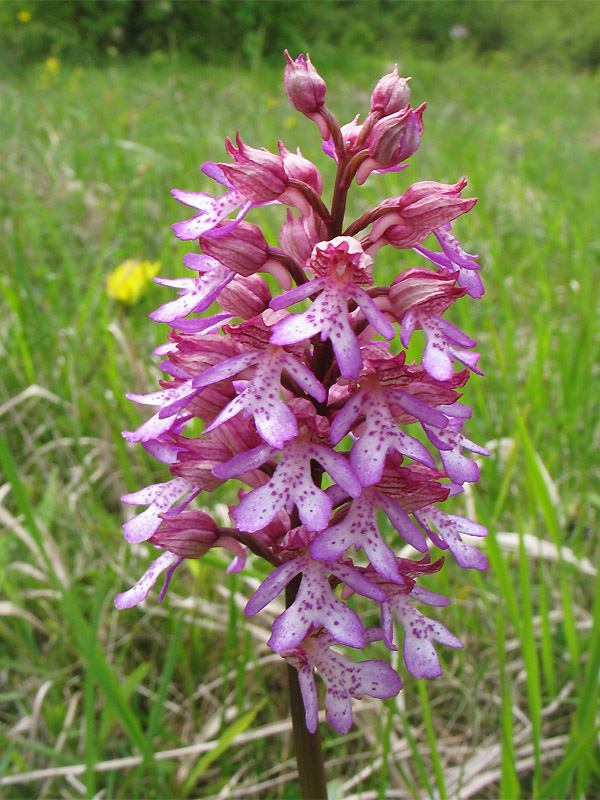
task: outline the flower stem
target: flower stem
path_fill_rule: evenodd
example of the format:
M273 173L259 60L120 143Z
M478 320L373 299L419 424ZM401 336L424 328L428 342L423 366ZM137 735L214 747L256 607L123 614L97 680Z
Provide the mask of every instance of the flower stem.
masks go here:
M323 753L319 728L312 735L307 729L305 719L305 711L296 668L288 664L288 672L292 721L301 796L305 800L327 800L327 789ZM294 602L300 582L300 575L286 587L286 608Z

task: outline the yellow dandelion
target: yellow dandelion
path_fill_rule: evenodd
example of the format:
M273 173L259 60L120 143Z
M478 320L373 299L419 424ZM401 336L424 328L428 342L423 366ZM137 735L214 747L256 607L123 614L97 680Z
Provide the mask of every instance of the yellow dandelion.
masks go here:
M44 63L45 68L48 73L54 76L58 74L60 67L60 63L58 59L54 56L49 56Z
M22 23L27 23L31 21L32 17L32 12L25 10L21 10L17 12L17 19Z
M160 268L160 262L150 262L146 260L128 259L123 262L107 277L106 284L107 295L126 305L133 305L138 301L153 278L158 272Z

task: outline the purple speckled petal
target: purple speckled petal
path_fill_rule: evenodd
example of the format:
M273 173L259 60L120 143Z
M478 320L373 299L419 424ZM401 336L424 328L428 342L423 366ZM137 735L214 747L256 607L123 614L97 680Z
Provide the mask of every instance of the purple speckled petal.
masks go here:
M437 607L446 607L450 605L450 599L445 596L422 587L415 585L410 593L411 598L430 606Z
M254 420L258 432L265 441L278 449L282 449L285 443L294 438L298 433L298 428L295 416L285 403L277 398L266 405L262 405L254 410Z
M305 717L307 729L311 733L316 733L318 722L318 701L316 687L312 668L308 663L298 669L298 679L305 709Z
M425 537L416 525L412 521L407 513L395 502L389 497L382 492L378 492L379 505L386 514L389 520L405 541L420 552L427 553L427 543Z
M324 566L356 592L377 602L382 602L385 598L385 594L381 588L369 580L361 573L346 564L340 564L336 562L325 562Z
M190 390L192 385L190 379L187 382L171 388L163 389L159 391L143 395L134 393L127 393L126 397L134 402L145 405L160 406L178 399L186 395Z
M434 315L409 311L404 320L410 315L414 316L414 321L419 323L425 332L427 339L423 359L423 365L428 373L437 380L450 380L453 375L453 360L459 361L478 374L483 374L476 366L480 354L458 348L475 346L476 342L446 320Z
M194 398L199 392L199 390L187 390L189 391L182 396L175 399L161 408L158 413L159 419L163 419L172 417L185 409L186 407Z
M340 454L324 445L313 444L310 449L311 457L315 458L325 469L334 480L352 497L358 497L361 492L361 485L356 475L345 458Z
M435 317L440 329L448 341L457 347L470 349L477 346L477 341L471 338L452 323L445 319L440 317Z
M276 450L266 442L252 449L236 455L228 461L218 465L213 470L213 474L219 478L225 480L255 469L263 465L271 456Z
M213 209L215 202L215 198L212 196L204 192L179 190L180 189L174 189L170 191L172 195L178 202L206 213L208 213Z
M153 441L147 441L142 443L143 448L160 462L166 464L170 465L174 463L178 460L178 453L181 448L177 445L173 445L167 442L155 440Z
M478 482L480 471L476 462L470 460L462 454L459 447L446 450L440 450L440 454L442 463L447 474L454 483L461 484L468 482Z
M222 264L214 258L205 254L189 252L183 256L183 265L189 269L204 273L224 268Z
M378 531L376 510L377 493L368 488L363 490L361 496L353 501L345 518L339 523L320 533L312 542L310 546L311 555L318 560L333 561L341 557L353 544L357 551L363 549L375 569L384 577L392 581L400 581L395 556ZM343 579L353 588L351 580ZM338 574L332 565L333 574ZM372 599L384 599L381 597Z
M222 266L220 269L204 273L200 278L185 278L174 281L162 281L163 285L168 285L182 289L183 296L179 298L166 303L149 315L156 322L170 323L193 312L201 312L207 309L216 299L221 291L233 278L235 273Z
M381 392L370 392L363 405L366 416L365 430L352 447L350 458L350 463L363 486L368 486L378 483L382 475L387 453L395 450L430 467L434 466L433 458L427 449L416 439L399 429L392 416L385 395Z
M401 690L402 684L399 677L389 664L382 661L364 661L356 662L328 648L330 643L326 637L311 637L306 640L306 653L312 665L316 667L327 688L325 703L328 721L334 729L343 734L347 733L352 723L352 712L351 699L365 695L381 698L393 697Z
M484 526L460 516L447 514L433 505L430 505L414 513L419 522L427 531L431 539L431 529L427 528L427 522L436 528L444 544L450 551L460 566L464 568L470 568L484 571L488 566L487 559L483 553L476 548L462 541L460 532L482 537L487 535L487 531Z
M252 350L231 357L205 370L194 377L192 383L194 387L205 387L232 377L247 368L255 364L261 358L261 351L257 350Z
M209 317L203 318L183 319L179 318L170 323L174 329L185 333L204 333L208 335L214 333L218 332L223 324L233 319L232 315L228 312L219 312Z
M445 349L440 349L434 337L428 337L424 353L422 362L429 375L440 381L450 380L454 374L453 365L453 360Z
M302 388L319 402L323 402L326 398L326 392L324 388L311 371L310 369L288 353L282 352L280 356L280 361L283 368L298 384Z
M296 504L302 523L310 530L320 530L326 527L331 514L331 502L325 493L314 485L310 477L310 471L306 462L301 465L299 470L292 467L298 466L288 461L283 468L283 459L269 483L254 490L244 497L234 512L234 519L241 530L254 532L266 526L284 506L290 514Z
M226 177L224 172L216 162L206 161L201 166L202 172L215 181L229 188L233 188L231 184Z
M223 238L230 234L243 220L246 216L248 211L255 205L249 200L242 203L235 217L230 222L225 222L221 220L220 224L204 232L204 235L210 238L215 239Z
M349 294L344 284L341 289L331 281L327 281L322 291L308 310L283 319L274 326L270 343L278 345L287 345L306 340L320 332L321 341L330 340L343 377L358 377L362 364L359 343L349 323L347 301Z
M209 426L205 429L204 433L207 434L214 430L244 410L244 400L242 396L238 395L226 405ZM269 444L273 444L270 441Z
M457 418L452 420L444 430L424 428L426 433L430 440L439 450L444 468L447 474L455 484L462 484L466 482L476 482L479 477L479 466L462 454L462 447L482 455L489 455L489 451L463 436L460 432L461 419Z
M441 676L442 670L434 645L434 641L455 648L463 648L462 643L439 622L426 617L412 606L410 602L405 596L395 595L392 600L394 611L404 630L403 655L408 671L417 678L431 678Z
M377 332L389 340L393 339L395 335L395 329L391 322L388 321L365 290L357 286L353 286L349 292L349 294L357 303L367 320Z
M220 221L228 216L235 209L245 205L247 211L249 207L247 199L239 192L233 189L220 198L214 198L201 192L186 192L175 189L171 191L175 198L185 204L199 209L200 213L192 218L173 224L172 229L177 238L184 240L196 239L201 235L210 231L217 226ZM232 227L238 223L245 211L236 220L231 223Z
M244 610L245 616L252 616L260 611L274 599L297 574L305 569L308 563L308 556L300 556L300 557L283 563L272 572L268 576L254 593L248 601Z
M182 478L176 478L163 484L155 484L138 492L123 496L123 501L130 504L145 504L149 503L149 507L144 511L126 522L123 527L125 537L127 541L134 543L145 541L153 535L160 525L162 521L161 515L167 511L174 503L190 490L190 484Z
M485 293L484 285L478 273L473 270L461 269L457 281L460 287L467 289L467 293L472 297L478 299L482 297Z
M398 389L390 389L389 394L398 405L421 422L441 428L445 428L448 422L444 414L439 410L432 408L423 401L413 395Z
M417 318L416 314L413 310L409 310L404 316L402 322L400 340L404 347L408 348L417 323Z
M172 429L178 421L176 417L161 418L157 412L139 427L134 431L123 431L122 434L125 439L130 442L142 442L157 439Z
M238 356L228 360L247 366L255 360L259 362L253 377L242 388L238 388L242 381L234 382L237 390L241 392L240 396L232 401L219 415L207 430L208 432L243 409L245 416L252 415L259 433L266 442L276 448L281 449L285 443L299 434L295 416L287 405L280 398L280 373L286 362L281 357L281 351L270 348L265 351L255 351L252 360L243 360ZM213 371L218 372L219 364ZM289 360L294 362L293 357L289 356ZM206 373L202 374L206 381Z
M316 486L312 480L310 466L311 458L319 461L339 485L352 496L360 495L360 486L347 461L339 454L323 445L313 444L304 439L293 439L283 451L281 460L269 482L245 496L234 512L234 517L240 529L250 532L259 530L270 522L281 508L285 507L289 514L296 505L301 521L309 531L319 531L327 527L332 509L332 502L328 494ZM222 478L222 470L220 466L214 470L215 474Z
M331 426L330 435L330 440L334 446L339 443L343 437L347 434L355 420L357 419L362 410L363 402L367 397L367 393L365 389L361 389L349 398L341 410L336 416Z
M272 299L269 305L274 310L280 310L301 301L322 290L326 284L326 279L322 278L317 278L295 287Z
M445 254L453 263L462 268L472 271L479 269L479 264L477 263L478 255L468 254L463 250L458 241L449 231L450 225L446 225L434 230L434 234L438 240Z
M157 579L162 572L177 565L182 559L178 556L167 551L160 555L158 559L153 562L140 579L132 588L120 594L115 598L114 603L117 609L121 610L133 607L144 600L156 582Z
M363 650L365 644L362 624L356 613L335 596L329 583L327 566L308 558L303 566L303 577L294 603L275 620L268 645L277 652L293 648L299 645L312 627L324 626L337 642Z

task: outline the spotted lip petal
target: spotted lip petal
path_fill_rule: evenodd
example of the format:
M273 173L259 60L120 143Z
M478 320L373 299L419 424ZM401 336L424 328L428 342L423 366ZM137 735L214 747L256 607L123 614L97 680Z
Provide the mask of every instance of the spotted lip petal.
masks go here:
M483 537L488 533L485 527L466 518L455 515L450 515L433 505L429 505L415 512L415 516L421 526L437 545L449 550L461 567L469 569L486 570L488 566L487 558L480 550L464 542L459 534L464 533L469 535ZM436 536L430 525L437 529L440 536Z
M281 653L297 670L305 708L307 729L312 733L316 731L318 719L317 715L318 705L314 676L314 668L325 683L327 691L325 701L328 722L341 734L347 733L352 723L352 698L357 699L364 695L385 699L397 695L402 687L402 682L397 674L387 662L370 660L356 662L344 655L330 649L336 640L328 633L316 632L306 637L296 649ZM364 632L365 641L372 642L381 638L381 632L377 629L367 628Z

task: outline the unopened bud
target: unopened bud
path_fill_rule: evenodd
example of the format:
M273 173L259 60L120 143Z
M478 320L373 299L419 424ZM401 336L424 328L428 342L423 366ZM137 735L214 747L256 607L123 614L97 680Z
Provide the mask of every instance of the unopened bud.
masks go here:
M282 142L279 142L279 148L281 156L283 160L285 171L288 177L293 179L302 181L312 188L317 194L321 195L323 188L323 183L322 178L316 166L308 159L303 156L298 147L296 153L292 153L284 146Z
M385 168L396 165L399 161L398 154L402 146L402 141L412 110L409 106L395 113L380 119L374 126L368 138L370 156L380 167Z
M279 241L284 251L300 266L304 266L310 257L314 246L324 237L317 237L316 233L312 232L304 219L299 220L294 217L289 209L286 218L280 230Z
M394 280L388 294L392 312L400 323L409 309L417 309L431 314L442 315L453 302L465 294L466 290L455 285L456 281L456 273L444 275L429 269L421 268L412 268L405 271Z
M324 104L326 89L326 84L313 66L307 53L306 61L301 53L294 62L286 49L285 53L286 63L284 74L284 88L290 104L297 110L306 115L311 115L320 111Z
M201 558L215 543L218 538L216 524L209 515L197 510L184 510L178 516L165 519L162 525L150 539L152 543L182 557L194 559Z
M210 493L222 485L223 481L217 478L212 472L214 467L230 459L233 454L230 448L224 443L220 441L215 441L213 437L202 439L187 438L175 435L176 442L181 448L177 454L177 461L170 468L173 475L183 478L192 485Z
M237 150L233 145L230 139L226 139L226 150L234 159L235 163L220 163L219 166L233 187L239 191L253 203L258 204L266 203L275 199L285 191L287 184L287 177L281 157L270 152L264 148L253 148L242 142L238 133L236 138Z
M223 310L243 319L249 319L259 314L267 308L272 297L268 285L262 276L256 273L246 277L236 276L221 292L219 296L219 302Z
M268 259L268 245L260 229L255 225L242 220L229 234L221 238L212 238L208 236L203 236L199 238L200 245L205 253L216 259L226 267L245 277L249 276L262 268Z
M408 84L409 78L400 78L398 75L397 64L392 72L383 76L378 82L371 96L371 110L380 112L383 116L387 116L396 112L404 108L408 105L410 94L410 90Z

